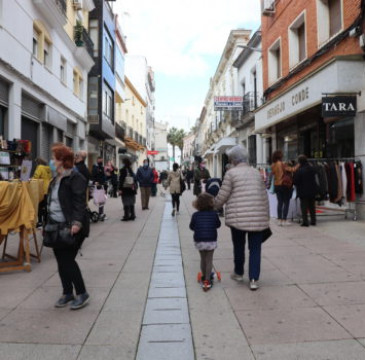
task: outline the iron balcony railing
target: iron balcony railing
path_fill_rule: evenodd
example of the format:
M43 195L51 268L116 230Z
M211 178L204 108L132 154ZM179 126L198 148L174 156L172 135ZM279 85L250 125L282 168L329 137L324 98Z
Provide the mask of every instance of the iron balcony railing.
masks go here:
M249 112L251 112L258 108L263 103L261 98L258 93L252 92L247 92L243 97L243 115Z
M66 0L55 0L56 4L62 12L65 16L66 15L67 5Z
M88 32L83 26L77 25L74 28L74 40L77 46L80 47L85 47L85 48L91 57L93 58L94 54L94 44Z

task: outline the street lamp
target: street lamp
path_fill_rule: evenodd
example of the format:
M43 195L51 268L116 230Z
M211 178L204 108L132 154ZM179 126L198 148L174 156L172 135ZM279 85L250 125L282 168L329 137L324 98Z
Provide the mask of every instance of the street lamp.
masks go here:
M237 45L237 48L249 49L253 51L256 51L262 53L262 49L258 48L254 48L246 45Z

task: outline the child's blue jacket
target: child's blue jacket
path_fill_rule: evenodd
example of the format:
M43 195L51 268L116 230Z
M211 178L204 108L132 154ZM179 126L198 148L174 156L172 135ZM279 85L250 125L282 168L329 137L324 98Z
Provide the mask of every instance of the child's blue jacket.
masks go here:
M212 210L213 211L199 211L194 213L191 220L190 225L190 229L194 231L194 241L199 242L206 242L217 241L217 230L221 225L221 223L217 212Z

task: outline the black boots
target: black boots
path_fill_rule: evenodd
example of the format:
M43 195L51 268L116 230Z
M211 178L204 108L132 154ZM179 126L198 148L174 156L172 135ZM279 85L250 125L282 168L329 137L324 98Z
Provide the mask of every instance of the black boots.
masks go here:
M135 214L134 206L124 206L124 215L121 221L124 221L135 220L136 217Z

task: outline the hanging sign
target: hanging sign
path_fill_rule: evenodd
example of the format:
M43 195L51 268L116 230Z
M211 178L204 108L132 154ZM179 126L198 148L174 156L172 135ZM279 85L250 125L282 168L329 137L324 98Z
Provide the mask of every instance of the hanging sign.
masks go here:
M147 154L150 155L158 155L159 153L160 152L155 150L154 150L147 151Z
M242 110L243 108L243 97L239 96L215 96L214 99L214 110L216 111L225 110L225 111Z
M356 96L330 96L326 97L322 97L322 118L345 117L352 117L356 116L357 106L357 100Z

